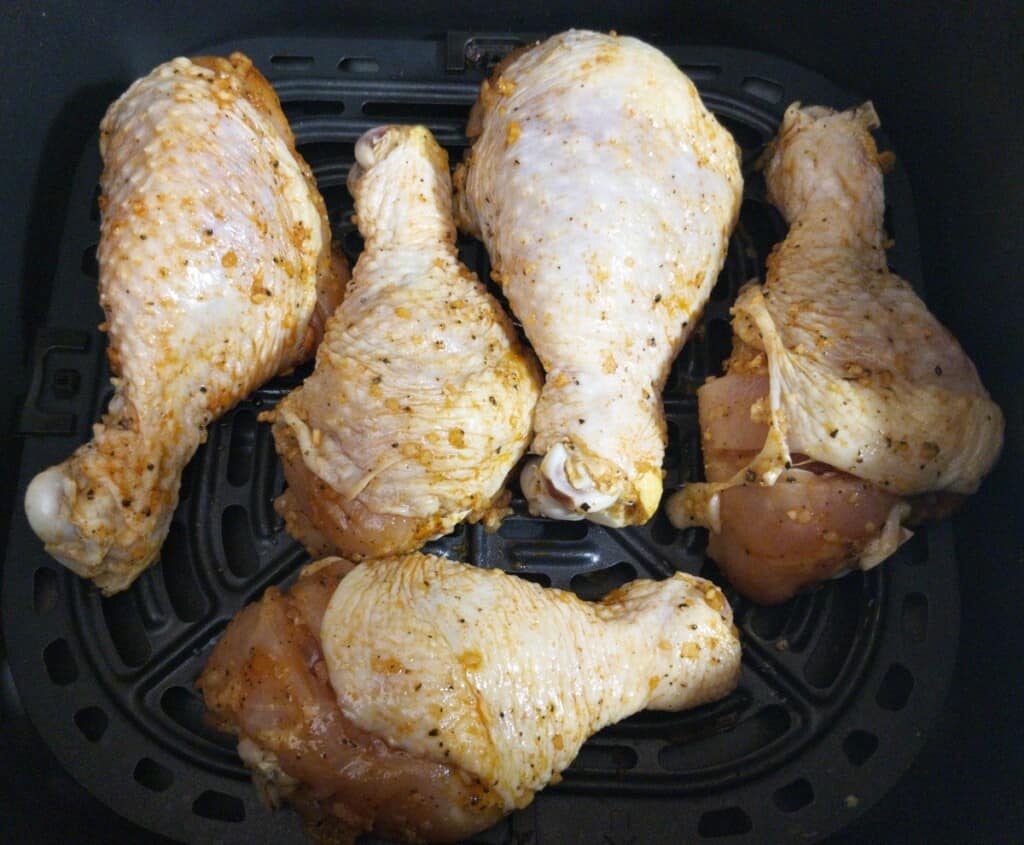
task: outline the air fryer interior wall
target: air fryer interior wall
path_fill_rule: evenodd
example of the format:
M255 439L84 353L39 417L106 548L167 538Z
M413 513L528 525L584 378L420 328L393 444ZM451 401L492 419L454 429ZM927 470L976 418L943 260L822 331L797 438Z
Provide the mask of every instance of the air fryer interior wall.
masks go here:
M328 35L440 34L448 30L476 32L550 32L575 24L616 29L670 44L729 44L770 52L818 70L844 88L874 100L910 180L919 225L928 303L971 352L987 384L1008 415L1008 444L1001 465L955 522L964 621L951 696L917 763L886 800L833 841L1009 841L1024 827L1016 790L1024 755L1015 713L1021 690L1015 669L1024 651L1010 628L1022 589L1019 482L1012 471L1022 465L1021 308L1015 273L1022 263L1018 211L1022 197L1021 162L1006 153L1020 147L1022 121L1015 101L1021 81L1020 25L1008 7L957 13L942 9L837 9L807 5L638 4L618 10L574 12L567 3L524 3L505 13L467 4L414 4L391 10L323 3L298 14L284 2L237 10L183 2L150 13L100 2L80 11L74 4L10 4L3 36L9 83L4 90L7 166L2 184L6 224L0 241L10 276L2 291L4 357L11 383L3 394L1 423L13 430L15 414L28 387L28 354L34 330L44 323L74 171L108 103L132 80L165 58L228 39L287 32ZM107 839L154 841L88 798L53 762L18 709L17 694L3 668L0 815L12 841L65 841ZM3 452L4 496L13 497L19 440ZM628 842L633 833L611 814L609 834Z

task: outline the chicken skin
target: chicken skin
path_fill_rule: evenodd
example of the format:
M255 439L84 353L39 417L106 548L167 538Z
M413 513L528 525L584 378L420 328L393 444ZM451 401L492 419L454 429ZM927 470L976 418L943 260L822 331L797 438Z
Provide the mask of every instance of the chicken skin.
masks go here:
M742 190L738 150L731 136L704 107L692 82L662 53L637 39L569 30L505 61L482 87L467 130L475 144L456 173L458 224L485 242L499 284L547 373L536 414L531 452L538 457L527 464L520 481L533 513L563 519L586 519L612 526L645 523L661 500L666 428L660 395L673 360L696 323L724 261L728 240L738 214Z
M115 391L103 420L94 426L93 438L66 461L39 474L27 489L25 508L32 527L55 558L109 594L126 588L157 557L177 502L182 470L206 436L206 426L264 381L312 355L326 319L339 300L348 274L342 258L332 258L328 218L310 169L295 149L294 139L273 89L244 55L174 59L133 84L109 109L99 131L103 159L99 285Z
M733 309L734 346L724 377L708 381L697 394L707 483L689 485L669 501L669 516L677 526L702 525L712 530L708 551L741 593L764 604L783 601L805 586L855 566L868 569L891 555L910 534L904 523L947 514L965 495L973 493L1000 454L1004 417L982 385L971 361L952 335L931 314L907 282L888 271L885 254L883 164L870 131L879 124L871 103L841 114L825 108L790 106L766 158L765 175L768 195L790 224L789 234L769 257L765 285L744 288Z
M287 595L274 588L234 618L197 683L214 718L240 736L239 751L271 801L287 795L320 838L344 842L367 830L400 841L453 842L487 828L507 812L529 805L537 791L558 778L591 734L642 709L681 710L720 698L736 687L740 665L740 647L730 608L721 592L708 581L681 573L661 582L637 579L592 604L560 590L547 589L496 570L484 570L438 557L416 554L352 565L334 557L309 566Z
M459 521L500 518L507 506L506 478L527 447L541 377L532 355L519 342L509 318L472 272L458 261L447 156L426 128L392 126L371 130L358 142L349 183L365 244L344 302L330 320L314 373L277 407L273 431L289 487L276 504L290 532L316 556L335 552L357 559L410 551L452 530Z

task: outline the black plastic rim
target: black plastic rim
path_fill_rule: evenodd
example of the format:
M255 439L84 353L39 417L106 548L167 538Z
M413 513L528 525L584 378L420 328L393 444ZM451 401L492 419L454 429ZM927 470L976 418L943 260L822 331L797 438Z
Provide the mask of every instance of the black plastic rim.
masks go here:
M882 568L838 580L775 609L756 608L727 589L745 645L741 687L725 700L686 714L639 714L589 740L559 786L543 792L534 804L476 839L482 842L808 842L839 830L882 795L909 765L942 704L952 673L959 623L956 562L948 523L925 528ZM271 813L261 805L229 738L206 727L192 683L229 618L270 584L286 582L308 558L286 534L270 503L284 483L268 429L255 418L298 382L302 372L265 386L215 425L185 474L181 499L161 560L127 592L107 600L46 556L19 509L14 516L3 586L3 621L12 672L27 712L64 767L100 800L145 829L194 842L304 841L297 818L289 812ZM464 121L486 68L526 36L453 33L440 40L257 39L211 46L202 52L246 51L274 84L327 202L336 237L354 260L361 247L344 184L355 141L365 129L383 122L425 122L457 161L465 145ZM763 199L750 165L793 99L846 108L858 101L813 73L770 56L738 50L660 45L693 77L705 100L743 146L748 183L740 224L701 326L675 365L664 395L670 435L665 489L700 476L695 390L728 353L728 306L741 283L763 274L764 258L785 227ZM99 156L91 150L78 165L47 328L36 345L35 377L22 420L26 440L19 494L36 471L65 457L87 434L109 394L95 291ZM465 525L430 549L594 598L633 577L662 577L678 569L722 580L704 554L701 532L674 530L661 512L645 527L614 531L596 525L533 520L517 498L517 512L495 535ZM917 286L921 280L914 213L905 176L898 167L887 179L890 265ZM487 279L487 256L479 243L463 243L465 261Z

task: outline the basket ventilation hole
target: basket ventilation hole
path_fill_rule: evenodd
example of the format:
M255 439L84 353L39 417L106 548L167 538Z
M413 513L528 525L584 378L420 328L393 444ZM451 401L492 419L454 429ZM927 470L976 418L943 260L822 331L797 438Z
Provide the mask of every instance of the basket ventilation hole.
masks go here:
M184 622L192 622L200 618L205 609L206 605L196 581L185 528L180 522L172 522L166 539L160 553L162 564L160 568L168 598L177 617Z
M907 668L900 664L894 662L886 671L876 695L876 700L879 706L889 711L899 711L906 705L914 685L913 677Z
M375 59L366 57L345 57L338 62L337 69L343 72L354 73L374 73L378 72L380 68L379 64Z
M770 103L777 103L781 101L783 94L783 89L781 85L773 81L759 77L750 76L744 79L741 84L743 89L748 93L760 99Z
M710 319L706 325L706 331L708 355L707 366L708 372L714 374L721 374L723 367L723 362L729 354L731 349L732 331L729 322L723 319Z
M616 746L584 745L571 765L572 769L581 770L625 771L636 767L639 758L637 753L634 749L627 746Z
M67 641L61 638L51 642L43 651L43 658L47 673L53 683L64 686L73 683L78 678L78 668Z
M896 234L895 225L893 219L894 216L893 209L890 203L886 203L884 209L883 225L885 233L889 239L896 240Z
M755 248L757 264L756 271L760 276L766 272L766 258L770 254L776 243L784 239L788 231L788 227L780 212L769 202L747 197L743 202L741 213L741 222L736 228Z
M198 471L194 468L198 465L199 461L193 460L188 462L182 470L181 481L179 489L179 502L187 500L191 496L193 485L194 477Z
M669 546L673 544L679 533L678 529L675 528L668 519L663 510L659 509L656 513L650 524L650 535L657 544L665 546Z
M927 562L929 554L928 542L925 530L917 530L905 545L907 555L906 559L909 564L913 566L920 566Z
M160 705L164 713L183 729L196 736L207 740L216 744L233 748L235 741L228 735L218 731L206 721L204 705L197 694L183 686L173 686L165 690L160 699Z
M150 657L151 649L133 591L125 591L101 600L103 616L112 642L121 660L129 667L142 666Z
M305 55L297 55L275 54L270 57L270 63L277 66L290 67L296 67L296 68L309 66L314 64L314 57Z
M102 191L101 187L98 183L93 189L92 198L90 205L89 219L94 222L98 222L100 219L100 198L102 195Z
M154 792L163 792L170 788L174 780L172 772L149 758L141 758L133 771L133 776L136 782Z
M775 791L773 795L773 800L776 806L781 810L788 813L793 813L811 804L814 799L813 789L806 779L801 778Z
M245 818L245 808L241 799L215 790L208 790L199 795L193 803L192 808L195 814L208 819L236 823L242 822Z
M47 567L40 567L34 572L33 593L33 608L36 615L42 616L48 612L56 605L59 595L57 576L53 570Z
M364 241L357 228L353 227L344 232L341 240L344 252L350 260L356 260L363 250L364 245Z
M761 132L756 128L741 120L724 115L716 115L718 122L728 130L745 153L747 155L759 149L765 140Z
M851 654L862 620L863 606L858 596L861 588L859 579L846 578L830 582L826 587L834 592L829 613L822 621L816 642L804 667L803 673L806 680L818 689L827 689L837 681Z
M842 745L843 751L850 763L855 766L860 766L868 760L877 749L879 742L878 738L873 734L862 730L854 730L844 738Z
M902 627L904 635L908 640L914 643L921 643L925 641L927 635L928 617L928 602L926 596L920 593L911 593L904 598L902 610Z
M760 709L750 717L742 720L729 731L708 732L678 744L667 745L659 751L658 759L661 767L667 771L688 773L729 764L754 754L778 741L791 730L793 723L790 713L780 705L768 705Z
M693 430L686 439L684 447L684 456L685 462L681 471L686 474L682 481L696 481L703 480L704 474L699 430ZM707 532L703 532L706 536Z
M734 299L739 289L759 273L756 261L758 253L756 245L745 227L738 225L729 243L726 263L711 292L711 300L716 303L726 303ZM750 202L745 202L744 210L749 206Z
M97 244L92 244L83 250L81 261L81 269L83 274L89 278L94 280L98 279Z
M108 726L108 717L102 709L94 706L88 706L77 711L74 715L74 722L84 737L91 742L97 742L104 734Z
M367 101L363 104L362 111L365 116L421 120L425 121L447 119L463 122L468 118L469 104L425 102Z
M637 572L633 565L627 562L620 562L611 567L591 572L580 573L572 577L570 584L572 590L581 598L587 601L597 601L613 590L636 578Z
M682 437L678 421L669 419L667 423L667 435L668 439L664 461L666 476L677 475L683 461Z
M505 519L499 529L499 535L509 540L528 540L579 541L585 538L589 530L590 523L584 520L572 521L564 521L525 519Z
M281 103L290 122L306 116L339 115L344 113L344 102L340 101L308 100L289 100Z
M694 377L694 364L695 360L694 351L696 343L688 343L683 348L672 364L664 389L666 394L693 393L688 388ZM669 436L668 443L672 444L672 438Z
M255 414L251 411L245 409L236 411L231 420L231 431L227 470L227 476L229 483L235 486L243 486L250 480L252 468L253 454L258 428Z
M516 571L512 570L510 573L522 579L539 585L543 587L550 587L552 582L550 575L542 572L534 572Z
M246 577L255 573L258 569L259 561L252 540L252 533L247 512L244 508L238 505L231 505L222 513L222 541L227 564L233 574L240 577Z
M738 807L734 806L719 810L709 811L701 815L698 825L698 834L705 838L714 838L740 835L748 833L752 830L752 822L748 814Z
M780 605L770 606L758 606L754 608L750 620L750 627L755 634L763 640L769 641L777 639L785 629L792 616L793 602L788 602Z
M692 81L704 81L714 79L722 74L722 66L711 64L689 64L680 66L683 71Z

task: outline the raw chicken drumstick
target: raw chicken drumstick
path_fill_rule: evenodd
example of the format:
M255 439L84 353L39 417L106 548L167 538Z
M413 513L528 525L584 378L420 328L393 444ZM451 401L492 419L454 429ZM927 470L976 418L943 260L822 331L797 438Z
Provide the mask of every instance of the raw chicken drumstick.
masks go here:
M332 258L328 220L311 171L295 149L293 136L273 90L247 57L236 53L230 57L176 58L136 82L109 109L100 127L102 224L98 251L100 300L106 315L109 359L115 393L91 440L64 462L37 475L27 490L25 505L30 524L54 557L110 594L127 588L158 554L178 498L182 470L206 436L206 426L264 381L312 355L326 319L341 297L348 270L341 258Z
M856 566L867 569L888 557L911 534L902 523L947 513L964 494L972 493L999 456L1004 421L964 351L903 280L887 270L883 225L884 201L881 160L869 130L879 124L871 103L840 114L826 108L790 106L768 155L765 173L768 195L790 224L789 236L769 256L766 285L745 287L733 308L734 347L724 377L708 381L697 393L707 484L689 485L669 500L669 516L677 526L702 525L712 530L708 551L741 593L764 604L784 601L802 587Z
M725 696L738 683L740 647L730 608L717 586L684 573L660 582L637 579L592 604L560 590L546 589L497 570L485 570L437 557L415 554L357 566L333 557L309 566L287 595L273 588L233 619L198 682L207 706L221 726L239 734L239 751L268 800L288 797L323 841L344 842L367 830L402 841L456 841L490 826L506 813L525 806L573 760L587 736L642 709L681 710Z
M529 462L520 480L533 513L559 518L591 520L613 526L644 523L654 514L661 497L666 428L660 395L672 362L696 322L722 266L741 200L742 184L737 148L731 136L704 107L694 86L664 54L637 39L570 30L502 63L483 85L467 131L476 142L456 174L459 225L485 241L498 282L545 369L546 380L536 412L531 452L541 457Z
M276 504L290 532L316 556L336 552L358 559L415 550L427 540L449 533L458 522L500 517L507 504L506 477L526 449L539 387L539 373L532 355L520 345L508 315L457 257L448 158L425 127L374 128L358 141L349 183L365 245L344 302L329 321L314 373L278 406L273 431L289 487Z

